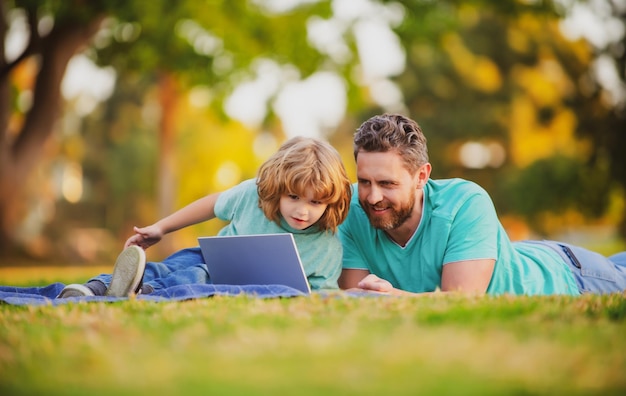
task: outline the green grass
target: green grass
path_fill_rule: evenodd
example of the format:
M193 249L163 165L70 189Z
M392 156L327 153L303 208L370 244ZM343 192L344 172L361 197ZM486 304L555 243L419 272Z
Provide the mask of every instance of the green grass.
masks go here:
M466 297L441 295L423 298L351 298L339 293L327 296L267 300L250 297L219 297L181 302L158 303L134 300L114 303L85 303L41 307L0 305L0 395L40 394L53 395L136 395L140 394L291 395L372 395L377 394L424 395L546 395L561 394L584 395L620 395L626 393L626 295L567 297Z

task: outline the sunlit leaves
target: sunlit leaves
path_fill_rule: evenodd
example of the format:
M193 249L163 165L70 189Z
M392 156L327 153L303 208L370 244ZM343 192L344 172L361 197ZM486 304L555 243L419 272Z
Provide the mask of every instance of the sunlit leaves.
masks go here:
M444 36L442 40L442 46L450 58L456 70L462 78L464 78L470 86L481 91L488 93L496 91L501 87L502 81L500 73L496 64L487 57L473 54L464 46L461 40L457 35L451 33Z

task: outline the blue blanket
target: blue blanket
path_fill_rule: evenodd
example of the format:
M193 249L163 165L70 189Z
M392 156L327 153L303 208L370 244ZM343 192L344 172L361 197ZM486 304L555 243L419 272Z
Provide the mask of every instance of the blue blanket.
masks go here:
M148 295L137 295L136 300L161 301L178 301L222 295L231 296L244 294L261 298L271 298L305 296L303 292L286 286L278 285L247 285L243 286L202 284L188 284L175 286L156 291ZM128 298L98 296L82 297L74 297L59 299L55 298L66 285L62 283L55 283L42 287L22 287L0 286L0 302L13 305L56 305L79 301L85 301L89 302L100 301L110 302L127 300Z

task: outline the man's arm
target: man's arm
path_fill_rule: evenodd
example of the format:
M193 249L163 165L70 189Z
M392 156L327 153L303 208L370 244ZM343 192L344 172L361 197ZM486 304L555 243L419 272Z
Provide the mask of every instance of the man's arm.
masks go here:
M474 293L485 294L492 277L495 265L495 259L483 259L481 260L472 260L449 263L443 266L441 286L441 290L445 292L450 291L459 291L465 293Z
M367 270L363 269L347 269L343 268L338 280L338 284L341 289L347 289L358 288L358 283L371 273Z
M449 263L443 266L441 286L441 292L459 292L467 294L485 294L492 276L496 260L490 259L485 260L472 260ZM394 288L391 283L372 274L365 270L348 270L344 269L340 278L340 286L342 289L351 288L357 288L365 290L381 292L396 295L420 295L429 293L413 293ZM344 282L341 282L341 278L345 278Z

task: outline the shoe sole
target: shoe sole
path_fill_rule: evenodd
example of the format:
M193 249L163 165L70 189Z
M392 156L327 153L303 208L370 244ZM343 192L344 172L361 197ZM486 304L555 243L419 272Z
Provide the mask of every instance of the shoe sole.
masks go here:
M82 297L89 296L94 296L94 293L90 289L85 286L81 284L70 284L65 287L56 298Z
M106 296L119 297L126 297L136 292L143 277L146 262L145 253L139 246L130 246L120 253L116 261L112 276L111 282L105 294Z

